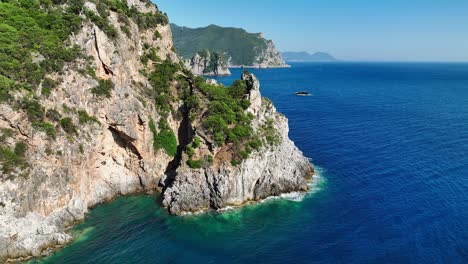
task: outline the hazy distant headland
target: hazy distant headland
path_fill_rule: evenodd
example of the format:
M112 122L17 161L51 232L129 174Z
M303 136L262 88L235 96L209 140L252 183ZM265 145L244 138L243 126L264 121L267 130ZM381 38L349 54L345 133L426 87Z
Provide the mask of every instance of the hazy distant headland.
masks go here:
M283 58L286 62L328 62L337 61L337 59L333 56L327 53L323 52L316 52L312 54L309 53L304 51L300 52L291 52L287 51L289 52L283 52L281 53Z

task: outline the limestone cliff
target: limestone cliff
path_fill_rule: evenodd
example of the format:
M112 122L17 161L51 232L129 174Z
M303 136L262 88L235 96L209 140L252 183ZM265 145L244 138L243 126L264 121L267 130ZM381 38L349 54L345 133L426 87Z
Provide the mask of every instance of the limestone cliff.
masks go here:
M109 11L108 21L117 30L118 36L113 40L91 20L84 20L80 31L70 37L70 45L77 45L84 56L71 63L67 63L60 72L51 72L47 76L57 84L48 96L41 95L40 86L33 95L17 92L14 96L20 101L31 95L39 105L39 110L48 114L43 120L31 122L28 118L29 107L25 112L12 103L0 103L0 126L2 133L2 151L24 142L28 146L24 158L28 165L6 173L7 160L2 160L3 169L0 173L0 262L7 256L12 258L30 255L38 256L46 247L65 244L73 239L65 230L66 226L84 218L90 207L119 195L154 189L173 157L161 150L157 151L153 148L153 134L149 128L150 120L160 120L161 116L148 94L151 90L151 83L141 70L159 67L156 62L150 62L146 67L139 59L152 48L160 60L170 60L177 64L178 58L172 50L171 32L168 23L145 29L131 20L126 20L128 33L120 31L124 24L117 12ZM140 15L159 12L154 5L134 0L128 0L128 5L135 8ZM92 91L106 82L114 84L109 97L97 95ZM181 123L170 114L167 119L171 129L177 131ZM85 11L97 14L95 3L86 2L81 17ZM175 109L179 108L180 102L176 100L172 104ZM46 132L40 128L48 124Z
M267 40L266 43L266 49L262 50L262 51L258 56L256 59L256 63L253 65L254 67L265 68L286 67L288 67L288 66L283 59L280 52L277 49L274 44L272 40Z
M229 70L219 54L206 51L204 52L199 52L194 55L191 59L184 60L184 64L186 68L190 70L194 75L200 75L215 76L229 75L231 74Z
M61 11L75 13L79 26L65 41L67 46L79 51L80 55L48 71L38 84L6 91L9 99L0 101L0 261L27 256L37 256L51 248L69 243L72 239L66 228L75 222L83 219L90 208L117 196L143 191L163 191L163 204L173 214L209 209L217 209L228 205L239 204L286 192L307 190L307 178L313 171L308 161L289 139L287 119L276 111L272 103L260 95L258 82L253 75L245 73L240 81L228 89L213 82L207 82L191 74L173 51L171 31L166 16L148 1L127 0L125 5L111 6L117 2L92 0L73 7L73 1L51 6ZM49 59L38 51L30 54L32 64L44 65ZM8 81L21 82L12 75ZM0 74L0 84L5 85L4 77ZM225 115L215 115L216 110Z
M265 47L259 51L251 65L237 65L230 63L228 67L236 68L234 67L256 68L280 68L291 67L285 63L281 54L276 47L273 41L264 39L262 33L259 37L265 40Z

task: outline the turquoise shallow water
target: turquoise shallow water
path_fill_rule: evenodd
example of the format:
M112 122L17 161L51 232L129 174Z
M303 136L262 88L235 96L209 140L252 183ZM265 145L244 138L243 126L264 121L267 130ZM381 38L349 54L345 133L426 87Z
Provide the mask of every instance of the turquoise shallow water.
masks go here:
M249 251L253 241L257 241L259 250L268 244L275 244L275 240L280 240L283 232L291 232L289 225L295 222L302 222L305 216L300 213L305 201L316 195L320 195L320 191L327 184L323 178L316 178L312 186L312 190L308 195L298 194L293 194L280 198L268 199L259 204L253 204L238 208L227 209L221 213L209 213L180 217L171 216L157 204L155 196L141 195L121 197L110 203L99 206L90 213L87 220L74 227L72 231L76 241L64 249L45 259L32 261L32 263L193 263L242 261L246 257L243 252ZM257 235L266 232L278 238L271 241L266 241ZM215 252L219 252L216 257L210 253L200 254L207 245ZM224 243L227 238L232 239L232 245ZM259 221L259 219L275 219L275 221ZM241 235L248 230L250 234L246 236Z
M388 263L468 263L468 64L419 63L313 63L308 64L295 64L289 69L252 70L260 80L262 94L272 99L278 109L289 118L290 136L302 151L321 168L321 179L315 184L316 190L299 202L282 199L271 200L258 205L252 205L218 214L214 213L182 217L171 217L158 206L154 196L123 197L93 210L86 221L73 228L76 242L41 262L48 263ZM233 69L233 77L217 78L224 83L229 83L240 75L241 69ZM308 89L314 96L296 97L293 92Z

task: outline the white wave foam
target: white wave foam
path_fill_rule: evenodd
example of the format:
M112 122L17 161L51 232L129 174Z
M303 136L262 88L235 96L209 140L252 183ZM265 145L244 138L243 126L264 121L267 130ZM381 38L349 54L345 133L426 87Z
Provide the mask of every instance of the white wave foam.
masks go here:
M249 203L237 206L233 205L224 207L215 211L220 213L234 210L238 209L244 206L259 204L267 202L274 200L280 200L282 199L294 202L302 202L306 198L321 190L325 179L320 175L326 171L322 168L315 166L315 172L312 176L312 179L309 184L309 192L295 192L285 193L278 196L274 196L268 197L262 200L254 202L249 202ZM208 211L201 210L196 212L187 212L182 215L197 215L202 214ZM213 210L209 210L208 212L214 212Z
M321 190L321 185L324 181L324 179L321 175L322 169L317 169L316 167L316 173L313 175L309 185L309 191L307 192L295 192L285 193L278 196L275 196L269 197L259 202L262 203L270 200L277 199L284 199L290 201L297 202L301 202L307 197Z

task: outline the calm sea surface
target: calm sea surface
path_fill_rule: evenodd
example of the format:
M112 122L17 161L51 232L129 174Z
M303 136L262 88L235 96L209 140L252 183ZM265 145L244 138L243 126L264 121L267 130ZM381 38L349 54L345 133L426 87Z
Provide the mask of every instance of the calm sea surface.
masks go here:
M261 82L261 92L275 103L277 109L289 118L290 137L319 169L320 175L313 183L312 192L303 198L272 199L262 203L224 212L182 217L172 217L159 207L152 196L134 196L121 198L93 210L85 221L72 229L77 241L41 262L50 263L468 263L468 64L366 63L314 63L310 64L295 64L289 69L251 69ZM218 78L220 82L228 84L241 75L241 69L232 69L233 76ZM298 97L293 92L308 90L314 96Z

